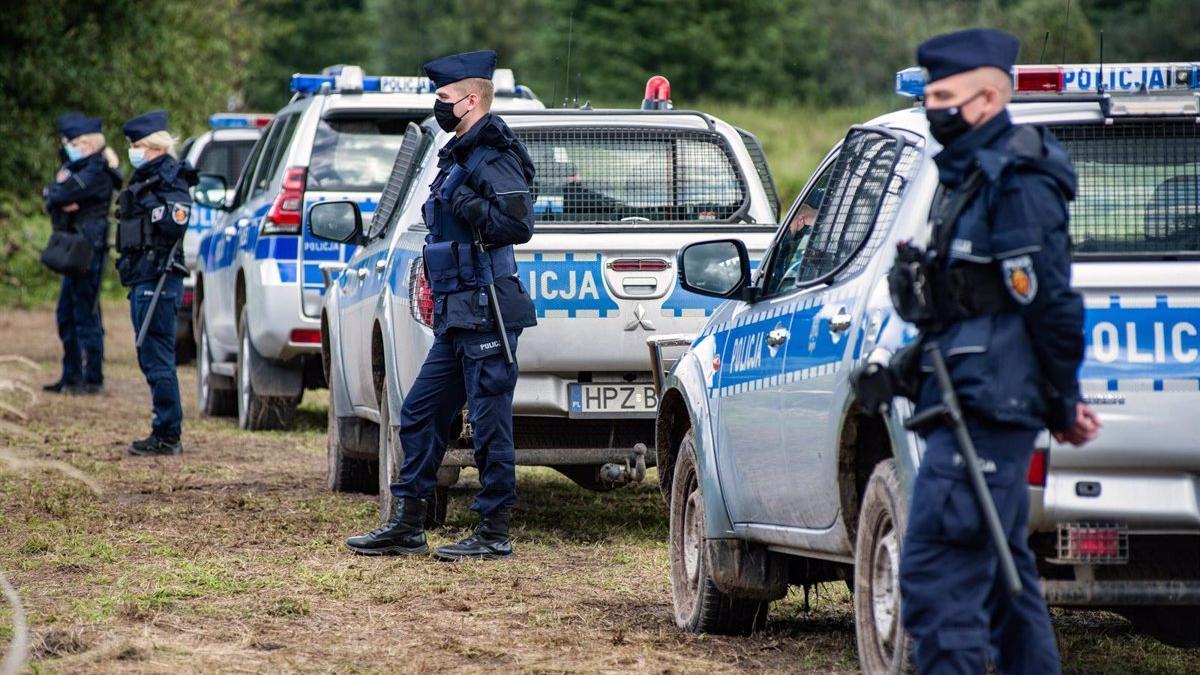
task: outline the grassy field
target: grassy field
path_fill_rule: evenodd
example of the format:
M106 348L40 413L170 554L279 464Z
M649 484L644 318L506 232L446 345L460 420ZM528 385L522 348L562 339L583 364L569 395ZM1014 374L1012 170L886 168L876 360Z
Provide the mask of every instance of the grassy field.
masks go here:
M332 494L324 487L325 392L306 394L296 432L244 433L229 421L196 418L193 368L180 369L185 405L185 455L170 459L130 458L124 444L145 433L149 420L148 392L132 358L131 331L119 302L105 306L108 333L107 394L83 398L33 395L38 384L55 377L59 352L50 311L9 311L0 318L0 567L19 590L31 624L32 672L394 672L461 671L854 672L857 667L850 595L843 583L820 586L807 609L800 591L773 605L766 630L748 638L684 635L673 626L667 572L666 517L652 471L645 484L604 494L583 491L549 469L521 469L515 524L517 558L497 563L449 565L426 559L369 559L352 556L341 547L344 537L376 526L378 509L370 496ZM1170 649L1131 633L1126 621L1109 614L1058 613L1055 622L1067 672L1198 672L1200 653ZM452 492L448 527L430 534L434 545L454 540L473 524L466 510L475 482L468 475ZM0 608L0 651L12 636L11 615Z

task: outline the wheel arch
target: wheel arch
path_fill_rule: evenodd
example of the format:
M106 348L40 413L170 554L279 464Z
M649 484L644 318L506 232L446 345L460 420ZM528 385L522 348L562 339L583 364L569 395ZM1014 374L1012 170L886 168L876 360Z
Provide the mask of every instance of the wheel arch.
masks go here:
M852 548L857 536L858 522L862 502L871 474L879 463L888 459L895 459L902 486L907 490L911 485L911 478L916 469L907 442L909 432L904 429L894 405L892 414L886 417L864 411L850 398L842 415L838 438L838 468L837 477L842 523Z

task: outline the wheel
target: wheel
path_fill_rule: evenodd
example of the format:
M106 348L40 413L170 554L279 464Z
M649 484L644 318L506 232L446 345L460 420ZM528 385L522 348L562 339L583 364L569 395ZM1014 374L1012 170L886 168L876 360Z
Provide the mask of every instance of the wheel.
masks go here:
M599 492L607 492L615 489L615 485L601 481L600 477L601 464L591 465L558 465L551 467L582 488Z
M1131 622L1136 630L1151 636L1163 644L1179 648L1190 649L1200 647L1200 606L1157 606L1155 607L1132 607L1120 611Z
M704 505L696 466L694 432L690 429L681 441L676 460L670 499L669 549L671 586L676 624L685 631L745 635L765 624L769 602L734 597L720 591L711 577L707 552Z
M209 339L201 310L196 327L197 345L197 401L201 416L222 417L234 416L237 412L237 400L233 380L211 372L212 357Z
M342 446L334 394L330 391L327 422L327 459L328 463L327 484L331 491L340 492L372 494L376 492L379 483L377 462L371 460L347 455Z
M245 430L286 430L294 427L296 408L298 401L295 397L271 397L258 395L254 390L250 371L265 359L259 354L252 344L249 333L248 309L243 306L238 328L239 346L236 372L237 388L237 407L239 427Z
M378 458L378 490L381 520L385 522L390 519L393 509L393 496L391 492L391 486L399 474L403 461L403 452L399 439L398 428L391 423L390 401L387 395L389 378L385 373L380 394ZM448 505L449 487L439 484L434 489L434 493L428 504L425 525L428 530L442 527L445 523Z
M899 482L894 460L889 459L876 466L868 482L859 517L855 551L854 600L857 646L861 669L867 673L914 673L911 661L911 639L902 627L900 609L899 563L901 542L907 521L907 502Z

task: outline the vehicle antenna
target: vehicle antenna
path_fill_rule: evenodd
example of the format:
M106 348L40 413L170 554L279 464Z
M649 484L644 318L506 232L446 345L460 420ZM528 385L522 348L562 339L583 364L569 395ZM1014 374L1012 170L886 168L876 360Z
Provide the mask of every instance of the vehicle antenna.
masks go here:
M1103 80L1104 64L1104 32L1101 28L1099 32L1099 68L1097 86L1097 93L1102 96L1104 92Z
M569 24L568 41L566 63L566 68L564 74L564 97L562 107L567 108L567 88L570 82L571 56L573 44L573 11L569 17Z
M1067 43L1069 39L1069 25L1071 5L1071 0L1067 0L1065 13L1063 34L1064 38L1062 44L1062 55L1060 59L1060 63L1065 63L1066 59Z
M1039 56L1038 65L1043 64L1046 50L1050 36L1051 35L1050 31L1046 31L1044 38L1043 45Z

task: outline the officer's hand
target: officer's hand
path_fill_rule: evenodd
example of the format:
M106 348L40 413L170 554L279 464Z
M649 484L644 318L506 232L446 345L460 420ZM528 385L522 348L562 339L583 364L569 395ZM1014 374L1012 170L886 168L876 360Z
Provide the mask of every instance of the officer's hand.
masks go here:
M72 203L66 205L62 207L62 210L67 213L71 213L79 211L80 207L79 207L78 203Z
M1097 437L1102 424L1098 415L1088 406L1081 402L1077 404L1075 421L1072 429L1053 433L1055 440L1061 443L1067 443L1077 446L1081 446L1093 440Z

